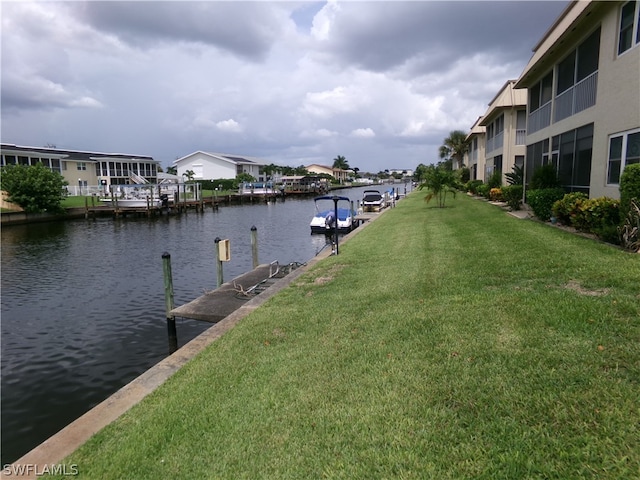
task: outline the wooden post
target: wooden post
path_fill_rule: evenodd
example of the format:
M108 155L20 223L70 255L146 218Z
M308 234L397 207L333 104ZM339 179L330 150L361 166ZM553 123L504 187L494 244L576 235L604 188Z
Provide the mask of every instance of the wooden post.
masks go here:
M171 255L167 252L162 253L163 264L165 299L165 305L170 354L175 352L177 349L177 334L175 321L175 317L170 314L174 307L174 297L171 266Z
M214 241L215 245L216 256L217 272L217 287L220 287L223 283L223 268L221 258L220 259L219 242L222 240L218 237L216 237Z
M251 239L252 251L253 269L257 268L258 264L258 254L257 233L257 229L255 225L251 227Z

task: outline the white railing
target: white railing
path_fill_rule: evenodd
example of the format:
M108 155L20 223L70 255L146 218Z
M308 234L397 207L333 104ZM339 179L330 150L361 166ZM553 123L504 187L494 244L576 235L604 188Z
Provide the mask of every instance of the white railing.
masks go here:
M528 119L528 125L527 130L529 134L533 133L549 126L551 121L551 103L550 101L533 112L529 114Z
M526 145L526 137L527 133L526 129L517 129L516 132L515 141L515 145Z
M502 147L503 147L504 137L504 132L501 132L497 134L492 138L487 140L486 145L486 152L487 154L493 151Z
M554 114L554 122L558 122L596 104L597 80L598 72L595 72L579 82L572 87L555 97Z

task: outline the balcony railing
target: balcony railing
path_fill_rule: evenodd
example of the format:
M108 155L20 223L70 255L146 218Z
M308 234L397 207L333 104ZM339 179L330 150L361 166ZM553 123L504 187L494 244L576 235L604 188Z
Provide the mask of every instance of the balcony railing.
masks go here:
M525 129L516 129L515 145L526 145L526 140L527 130Z
M530 134L540 130L549 126L551 121L551 103L550 101L533 112L529 114L528 119L528 125L527 132Z
M555 98L554 115L554 122L557 122L596 104L597 80L598 72L595 72L579 82Z
M497 134L492 138L486 140L486 152L487 154L499 148L503 147L504 138L504 134L505 133L501 132Z

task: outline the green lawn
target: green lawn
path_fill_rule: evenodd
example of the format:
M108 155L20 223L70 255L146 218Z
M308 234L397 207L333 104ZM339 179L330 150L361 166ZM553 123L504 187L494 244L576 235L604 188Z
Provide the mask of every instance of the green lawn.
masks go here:
M412 194L340 247L340 255L323 260L203 352L149 397L92 439L63 463L77 463L80 478L222 478L226 479L391 478L421 479L640 478L640 257L533 221L515 219L493 205L461 195L441 210L423 202L420 192Z

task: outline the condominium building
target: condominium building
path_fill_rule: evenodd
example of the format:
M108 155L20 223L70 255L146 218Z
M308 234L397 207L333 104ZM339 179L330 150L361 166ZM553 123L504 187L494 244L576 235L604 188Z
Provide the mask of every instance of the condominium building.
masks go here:
M586 193L591 197L606 196L619 199L619 180L626 165L640 162L640 1L603 1L581 0L570 2L534 48L532 57L517 81L508 81L492 101L485 115L476 122L469 133L470 149L465 159L471 170L471 178L486 180L495 169L507 173L516 165L525 165L525 185L537 167L547 164L554 165L563 188Z
M533 55L514 87L528 90L527 108L526 163L525 179L529 179L537 167L550 163L555 167L563 187L568 191L581 191L592 197L608 196L619 199L619 182L621 173L628 164L640 162L640 1L617 2L584 0L571 2L535 47Z

